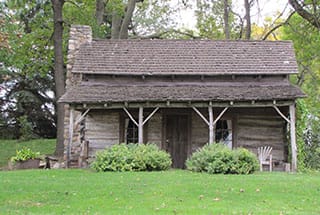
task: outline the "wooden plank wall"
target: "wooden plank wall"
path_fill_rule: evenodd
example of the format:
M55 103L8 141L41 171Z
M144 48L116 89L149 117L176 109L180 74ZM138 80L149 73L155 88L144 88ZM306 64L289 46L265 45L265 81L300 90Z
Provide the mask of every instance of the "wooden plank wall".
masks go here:
M268 113L259 115L257 114L251 115L247 114L239 114L237 118L237 131L236 135L237 139L236 143L237 147L244 147L257 154L257 148L260 146L269 146L273 147L272 155L274 160L283 161L287 160L286 149L285 144L285 123L283 119L275 113L273 114Z
M192 122L191 129L192 134L191 137L191 142L192 146L191 149L191 153L195 152L197 149L203 146L207 143L208 143L209 134L208 125L202 120L198 114L193 111L191 115ZM207 109L200 109L200 111L207 119L208 117Z
M162 135L162 113L160 112L158 112L152 116L147 123L147 142L156 144L160 147L161 147Z
M97 151L105 148L112 145L119 143L119 113L110 111L91 111L86 118L86 129L85 134L86 138L89 142L89 157L94 156Z

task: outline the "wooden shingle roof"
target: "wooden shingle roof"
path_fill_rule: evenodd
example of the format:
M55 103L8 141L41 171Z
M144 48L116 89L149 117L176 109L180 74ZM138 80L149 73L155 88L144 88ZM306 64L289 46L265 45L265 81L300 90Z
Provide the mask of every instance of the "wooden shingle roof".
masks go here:
M249 86L202 86L196 85L174 86L122 86L99 85L83 84L81 85L73 86L60 98L59 102L66 103L95 103L118 102L155 102L176 101L178 102L207 101L221 102L226 101L245 101L286 100L290 100L305 96L299 88L288 84L289 85Z
M287 41L225 41L203 40L148 40L94 40L81 46L76 58L73 70L74 73L105 74L130 75L191 75L198 74L202 75L265 74L294 74L298 72L295 56L291 42Z

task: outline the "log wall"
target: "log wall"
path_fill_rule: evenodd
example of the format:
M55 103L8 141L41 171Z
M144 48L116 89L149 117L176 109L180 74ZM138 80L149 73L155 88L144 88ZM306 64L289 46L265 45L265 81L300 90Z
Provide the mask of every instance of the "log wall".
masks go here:
M123 75L117 76L113 75L91 74L84 74L82 77L83 82L95 84L103 84L120 86L137 85L139 86L144 85L151 86L149 85L173 86L190 84L197 85L213 85L217 86L229 84L234 85L242 85L242 87L245 83L249 83L252 85L259 85L271 83L274 85L276 84L280 84L282 85L286 83L289 84L289 80L287 75L241 75L207 76L200 75L186 76L181 75L175 76L170 75L164 76L163 75L159 76L154 75L150 76L137 76Z
M191 115L192 122L191 129L192 134L191 137L191 142L192 146L191 149L192 153L196 151L199 148L203 146L207 143L208 143L209 133L208 126L200 117L197 113L193 111ZM208 119L208 113L207 109L202 109L204 110L200 110L203 115Z
M273 153L274 160L283 161L287 161L287 150L285 130L285 121L271 108L252 109L246 108L239 109L235 108L227 111L224 117L230 118L232 117L234 125L233 128L233 141L234 147L243 147L248 149L256 154L258 147L267 145L273 147ZM101 150L108 146L119 143L120 141L121 127L119 111L103 110L98 111L90 111L86 119L86 124L85 139L89 141L89 157L93 157L97 150ZM190 154L207 143L209 134L207 125L193 110L191 113L191 148ZM157 144L160 148L163 140L163 114L160 110L151 118L145 126L146 133L144 141ZM205 108L200 110L205 117L209 117ZM217 109L214 112L219 113Z
M158 112L152 116L147 123L147 137L146 141L149 143L153 143L159 145L157 146L161 147L162 135L162 117L163 119L161 112Z
M252 115L246 114L239 114L237 117L237 122L236 143L237 147L244 147L257 154L257 148L261 146L269 146L273 147L272 155L274 160L283 161L287 161L287 150L285 138L285 121L279 116L275 114L266 114L256 114Z
M86 125L85 123L86 130L85 134L86 136L86 140L89 141L89 157L93 157L98 150L101 150L109 146L119 143L119 124L120 126L119 119L119 113L110 111L91 111L86 118Z

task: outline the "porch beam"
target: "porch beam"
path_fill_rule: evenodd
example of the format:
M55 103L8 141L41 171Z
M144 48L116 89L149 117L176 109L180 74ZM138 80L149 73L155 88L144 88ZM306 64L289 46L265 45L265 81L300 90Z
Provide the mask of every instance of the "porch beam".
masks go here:
M126 113L136 126L140 126L139 125L130 113L124 106L123 109Z
M225 107L215 120L214 119L213 125L217 125L215 124L219 121L217 120L220 120L223 115L228 109L228 107Z
M278 107L274 105L273 107L282 118L290 124L291 124L291 121L280 111Z
M190 108L190 104L189 101L185 102L171 101L154 102L150 102L144 101L146 102L132 102L128 103L120 102L108 102L108 105L106 106L103 104L87 104L87 108L84 108L87 109L89 108L94 109L122 109L123 107L130 108L139 108L141 105L145 108L153 108L157 107L162 108L174 107L179 108ZM237 102L232 105L232 107L273 107L274 105L271 101L267 102L255 101L252 105L252 101L248 101L250 102ZM208 102L200 102L192 101L192 106L199 108L207 108L208 106ZM229 106L230 106L230 102L212 102L212 106L215 107L223 108ZM287 107L292 104L292 101L277 101L276 107ZM84 110L83 105L81 104L72 104L74 105L76 110Z
M151 114L143 121L143 125L157 112L159 108L158 106L157 108L155 108Z
M208 107L209 119L209 144L214 143L215 141L214 131L213 116L213 110L212 106L210 106Z
M210 126L210 124L208 120L207 121L206 117L204 117L202 113L195 107L194 106L192 107L195 112L199 115L208 126Z
M141 105L139 108L139 117L138 132L138 143L141 144L143 143L143 108Z
M70 164L71 153L71 149L73 137L74 125L74 107L70 107L69 120L69 137L67 149L67 158L66 167L69 168Z
M297 154L296 137L295 119L295 112L296 114L295 108L295 104L293 104L289 106L290 118L290 132L291 148L291 152L292 156L291 165L292 171L295 172L297 171Z

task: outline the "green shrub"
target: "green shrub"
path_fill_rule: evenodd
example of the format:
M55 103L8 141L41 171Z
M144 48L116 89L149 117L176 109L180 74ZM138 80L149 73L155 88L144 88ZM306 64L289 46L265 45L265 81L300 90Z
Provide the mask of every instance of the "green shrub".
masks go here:
M248 174L254 172L258 167L258 162L256 156L252 153L245 149L241 148L234 150L229 149L228 147L223 144L208 144L203 147L194 153L192 155L186 162L186 166L188 170L199 172L207 172L212 174L216 173L231 174Z
M234 150L235 156L236 165L232 173L241 174L250 174L252 173L259 168L259 164L256 155L246 149L242 148L237 148L239 149Z
M12 159L9 159L13 162L24 161L31 159L35 159L39 157L40 156L40 152L35 152L33 151L29 148L24 148L20 150L18 150L16 151L16 155L10 158Z
M105 149L105 150L96 153L96 160L92 163L91 167L97 171L142 171L165 170L170 168L172 162L169 154L165 152L160 150L155 144L123 144L114 145Z

